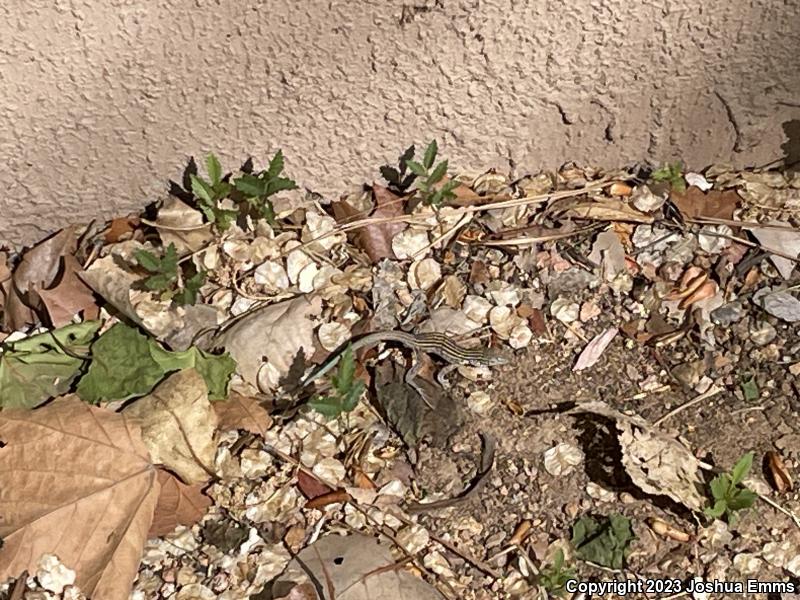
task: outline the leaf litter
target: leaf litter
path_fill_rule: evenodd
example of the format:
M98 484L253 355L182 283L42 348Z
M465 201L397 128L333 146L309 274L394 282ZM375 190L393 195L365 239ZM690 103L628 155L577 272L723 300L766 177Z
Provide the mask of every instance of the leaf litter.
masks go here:
M798 570L798 505L793 486L795 422L775 411L796 392L800 348L786 343L796 331L795 253L797 176L773 171L736 172L716 167L683 176L679 163L651 171L639 164L616 172L566 165L557 172L512 179L498 172L451 174L432 143L416 158L412 149L381 171L387 180L329 202L283 177L284 159L279 151L265 170L226 174L215 157L206 158L206 176L192 175L182 196L161 202L156 219L119 218L101 233L99 251L87 255L86 237L67 230L0 264L5 329L0 364L0 419L25 413L5 429L0 459L24 465L12 442L27 425L66 405L58 396L74 389L97 408L69 396L71 411L35 456L77 444L62 430L123 422L149 484L117 505L140 516L124 557L91 558L119 566L126 575L110 580L88 578L84 562L43 536L39 555L24 564L0 560L7 578L30 572L26 587L126 599L134 576L133 598L244 598L272 589L272 597L296 598L400 596L462 598L535 597L563 584L565 572L598 577L604 568L731 579L768 564L775 577ZM516 353L513 373L483 366L456 365L459 376L433 376L439 365L426 359L418 380L427 402L404 382L411 355L403 346L362 350L321 381L317 403L296 386L308 364L319 364L352 336L383 329L443 333L467 348L499 346ZM716 494L707 486L754 448L762 453L775 498L757 473L743 481L763 499L733 524L703 516ZM53 470L52 489L81 499L83 480L66 474L107 467L107 460L70 450ZM730 444L702 422L729 413L752 424L773 419ZM20 468L0 472L0 489L30 490L35 476ZM478 431L498 440L493 471L483 471ZM312 581L294 580L289 550L314 565ZM780 541L759 547L759 523L766 522ZM611 423L609 448L595 446L603 418ZM74 539L91 534L74 522ZM104 516L99 531L117 530ZM146 496L146 519L135 506ZM43 334L36 326L66 326Z

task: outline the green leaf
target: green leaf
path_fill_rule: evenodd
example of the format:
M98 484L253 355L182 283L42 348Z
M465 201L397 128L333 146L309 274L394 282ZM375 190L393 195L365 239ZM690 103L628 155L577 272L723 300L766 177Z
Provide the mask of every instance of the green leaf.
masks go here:
M155 273L160 271L160 260L152 253L146 250L138 249L134 251L134 256L139 265L151 273Z
M452 179L443 184L443 186L439 189L442 193L447 195L454 196L451 192L460 185L460 181Z
M415 161L409 160L405 163L411 172L420 177L425 177L427 174L427 170L421 165Z
M751 376L750 378L740 383L740 386L742 390L745 400L752 402L758 399L760 395L758 387L754 376Z
M338 417L342 412L342 406L338 399L330 396L315 396L312 400L307 403L309 407L330 419Z
M712 493L712 497L716 500L725 499L727 496L731 487L731 478L726 474L721 474L714 478L709 484Z
M251 174L243 174L242 176L234 181L234 187L248 197L259 197L263 195L266 187L266 183L256 176Z
M175 302L182 305L193 305L196 303L199 290L205 281L206 277L206 273L203 271L198 271L184 282L184 287L174 297Z
M206 159L206 164L207 172L211 182L212 187L216 187L220 183L222 176L222 168L220 163L216 156L212 153L209 153Z
M619 514L613 514L601 523L588 516L583 517L573 525L572 543L576 549L576 554L579 558L593 562L609 568L619 569L623 567L626 554L633 535L629 519Z
M145 288L154 291L163 291L169 289L172 283L176 281L177 276L164 273L158 273L160 274L153 275L147 278L144 282Z
M706 507L703 512L707 516L711 518L718 518L722 516L726 511L727 507L725 500L717 500L712 507Z
M355 370L355 362L352 347L348 346L342 353L337 368L337 373L332 378L337 391L341 393L346 393L352 387Z
M733 468L731 472L732 485L738 485L747 475L751 468L754 456L754 452L749 452L742 456Z
M426 170L432 167L436 158L438 151L438 145L435 139L428 146L425 151L423 160L423 164Z
M235 222L239 215L238 211L229 209L218 209L216 212L216 220L218 231L224 232Z
M53 331L35 335L21 340L3 345L4 350L0 357L0 409L20 408L25 409L33 408L47 400L67 392L85 361L65 354L52 339L53 334L62 345L76 353L84 353L83 346L87 347L101 325L101 321L87 321L77 324L71 324Z
M263 196L267 197L284 190L289 190L296 189L297 187L296 183L290 179L278 177L279 178L272 179L267 182Z
M166 249L163 257L161 261L161 270L166 273L173 274L177 274L178 260L177 250L173 242L171 242Z
M279 149L274 156L270 163L267 171L265 177L267 180L275 178L283 171L284 165L284 158L281 150Z
M440 181L444 176L447 172L448 165L448 161L446 160L439 163L430 175L428 176L427 183L430 186L434 185Z
M202 178L192 174L190 176L192 192L199 199L207 206L213 206L215 202L214 199L214 193L212 187Z
M181 352L170 352L160 347L156 341L143 335L138 330L119 322L101 336L92 346L93 359L86 374L79 382L77 392L84 400L94 403L113 400L124 400L148 394L169 372L194 367L204 378L209 390L209 398L213 400L225 398L228 381L235 369L235 361L227 354L218 356L205 353L193 347Z
M733 511L738 511L752 507L755 501L759 497L754 492L746 488L741 488L730 498L727 501L728 510Z

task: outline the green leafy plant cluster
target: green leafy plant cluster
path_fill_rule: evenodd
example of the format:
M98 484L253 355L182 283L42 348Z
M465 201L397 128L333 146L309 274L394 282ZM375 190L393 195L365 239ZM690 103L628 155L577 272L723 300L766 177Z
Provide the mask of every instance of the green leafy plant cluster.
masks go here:
M308 403L310 407L330 419L336 418L344 413L352 411L356 406L364 391L365 387L362 381L355 379L355 363L352 348L348 346L343 352L339 361L336 374L331 377L333 385L333 391L330 395L322 396L317 396Z
M754 455L752 451L742 456L734 466L730 473L723 473L714 478L710 483L710 491L714 502L712 506L706 508L704 512L708 517L719 518L725 515L729 524L735 521L737 512L752 507L757 497L755 493L740 484L750 471Z
M558 549L553 558L553 562L545 567L541 569L536 581L538 585L545 589L550 596L555 596L559 597L564 595L567 581L576 577L574 569L570 567L565 567L565 557L562 549Z
M139 265L149 273L148 277L141 283L144 288L151 291L159 292L162 300L172 300L178 304L195 304L198 292L205 280L205 272L196 270L192 273L181 267L175 245L171 243L160 257L146 250L137 250L134 255ZM187 269L193 269L193 265L187 262Z
M601 522L590 516L582 516L572 527L572 537L571 542L576 551L576 555L580 558L608 568L622 569L633 535L630 520L622 515L618 514L612 514Z
M249 217L254 220L265 219L272 225L276 224L274 208L270 197L281 191L294 189L298 187L294 181L281 175L284 168L284 158L281 150L278 150L270 162L268 168L256 173L244 172L231 183L229 174L224 176L220 162L214 154L209 154L206 159L207 180L193 173L190 177L192 192L197 200L198 206L209 222L215 224L220 231L226 231L239 217Z
M686 185L682 171L683 167L679 161L674 163L670 163L654 171L651 175L651 179L658 182L664 181L669 183L672 189L681 193L686 190Z
M453 190L459 185L458 181L452 179L440 185L441 181L447 173L448 161L444 160L435 165L438 150L438 146L435 140L430 143L426 149L421 163L415 161L411 158L405 158L404 164L416 178L416 193L425 205L437 207L447 200L455 197Z

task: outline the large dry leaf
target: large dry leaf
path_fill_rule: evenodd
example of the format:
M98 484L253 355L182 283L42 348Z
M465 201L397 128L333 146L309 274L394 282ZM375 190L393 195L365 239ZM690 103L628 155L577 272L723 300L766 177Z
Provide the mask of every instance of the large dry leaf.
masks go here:
M83 270L75 257L67 254L63 259L63 273L58 283L51 288L38 290L38 294L41 298L53 326L60 327L69 324L75 315L86 310L91 310L92 314L87 318L96 318L97 308L92 290L79 276Z
M285 572L273 585L272 591L274 598L286 595L299 584L308 582L310 572L325 592L325 598L334 598L338 600L441 600L442 596L436 589L397 565L392 557L389 547L366 535L355 534L344 537L332 535L322 538L302 550L296 558L290 562ZM318 598L315 593L311 598Z
M275 388L281 378L288 373L292 362L301 350L307 359L314 354L314 317L320 314L322 306L321 299L317 296L306 295L282 302L266 306L243 317L229 328L220 336L218 341L236 360L239 372L246 382L259 389Z
M765 224L774 225L778 227L747 227L758 240L766 251L773 249L790 256L797 257L800 253L800 231L785 228L787 224L782 222L773 220ZM779 255L771 254L770 259L784 279L789 279L796 265L794 261Z
M212 404L219 420L218 428L222 431L241 429L257 435L263 435L272 426L272 419L266 409L255 398L233 391L226 400Z
M648 494L665 495L692 510L701 511L707 503L702 491L705 486L701 473L701 464L691 451L678 441L657 431L645 420L637 416L629 416L613 409L603 402L588 402L579 405L570 412L587 412L601 415L614 420L620 433L618 437L622 450L622 463L635 484Z
M36 322L35 309L41 308L41 300L38 295L37 291L51 286L58 274L61 266L62 255L74 253L76 242L73 227L68 227L41 242L23 254L22 259L14 271L11 281L11 285L7 287L4 318L6 329L15 330Z
M354 235L354 240L357 246L364 250L371 260L376 263L385 258L396 259L392 246L392 238L409 226L402 222L389 222L387 223L373 223L357 230ZM404 198L396 195L385 187L375 184L373 188L374 208L369 217L374 218L394 217L403 215L405 203ZM346 221L357 218L365 217L344 200L333 204L334 212L339 222Z
M87 405L71 394L37 410L9 410L0 412L0 451L0 538L5 539L0 554L0 580L18 575L24 570L35 573L41 554L56 554L63 564L77 572L76 585L95 600L126 600L129 596L159 493L156 470L141 439L138 427L123 415Z
M606 221L624 221L642 223L652 223L655 218L651 215L643 213L635 209L626 203L618 200L601 198L592 201L580 202L569 207L567 214L577 217L591 220Z
M165 248L172 242L180 254L197 251L212 239L211 229L212 223L203 223L203 214L186 204L176 197L170 196L165 200L159 210L155 225Z
M212 467L217 447L217 442L214 435L217 425L217 417L209 402L207 387L201 375L194 369L189 368L172 374L155 388L153 392L137 400L123 410L123 414L136 420L141 426L143 440L149 451L153 463L164 466L178 475L188 485L199 483L209 480L209 471Z
M712 190L706 193L696 186L691 186L683 193L672 190L670 198L685 216L691 218L703 217L710 218L732 219L734 211L740 204L741 199L735 190Z
M160 492L148 536L149 538L165 535L173 532L178 525L190 526L200 521L207 509L212 503L211 499L203 493L204 484L187 485L166 470L158 469L158 481L160 485Z

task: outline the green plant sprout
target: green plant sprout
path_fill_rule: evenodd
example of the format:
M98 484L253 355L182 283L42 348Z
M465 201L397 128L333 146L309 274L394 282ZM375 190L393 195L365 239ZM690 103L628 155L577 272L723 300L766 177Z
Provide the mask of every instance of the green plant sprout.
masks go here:
M671 164L669 163L661 168L654 171L651 175L651 179L658 182L665 181L669 183L672 189L682 194L686 190L686 186L682 171L683 167L680 161Z
M748 452L740 458L729 474L723 473L714 478L710 483L711 494L714 501L713 505L704 510L705 515L712 518L719 518L725 515L729 524L733 524L737 516L736 512L752 507L757 497L755 493L740 484L747 475L752 465L754 453Z
M214 154L209 154L206 159L206 167L209 181L193 173L190 177L192 192L198 200L198 207L210 223L215 224L220 231L226 231L239 215L236 209L222 208L219 203L230 196L233 188L229 182L223 178L221 164Z
M264 218L271 225L275 226L275 214L273 205L269 197L280 191L294 189L298 187L293 180L280 176L284 168L284 160L282 151L278 150L270 162L268 168L257 174L245 173L240 177L234 180L234 187L243 195L244 213L255 219Z
M145 289L159 293L162 300L171 300L180 305L192 304L196 303L198 291L205 281L205 271L196 271L186 278L181 270L175 245L171 242L161 258L148 251L140 249L135 251L134 255L139 265L149 273L148 277L141 283Z
M453 190L459 185L458 181L452 179L435 188L447 173L448 161L444 160L434 166L438 150L437 143L434 139L428 146L425 151L422 164L408 158L404 163L412 173L417 176L416 189L424 204L428 206L439 207L444 201L455 197Z
M567 581L576 577L575 572L573 568L564 566L565 559L563 550L559 548L553 558L553 562L546 567L542 568L536 580L538 585L542 587L551 596L555 596L560 597L564 595Z
M322 397L316 396L309 403L310 407L330 419L336 418L344 413L351 412L356 406L365 389L363 382L355 379L355 363L352 348L348 346L343 352L339 361L336 374L331 377L333 385L333 393Z

